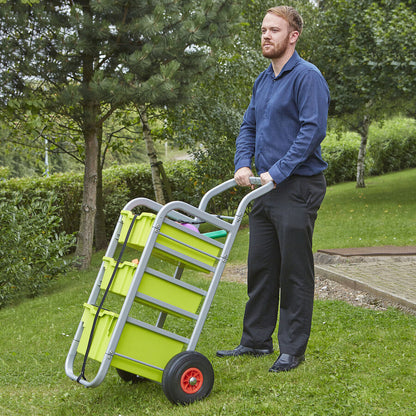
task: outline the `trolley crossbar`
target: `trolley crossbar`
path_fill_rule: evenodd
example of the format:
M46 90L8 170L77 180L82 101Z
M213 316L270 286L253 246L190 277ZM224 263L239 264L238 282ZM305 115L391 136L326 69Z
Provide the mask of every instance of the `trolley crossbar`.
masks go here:
M170 276L149 267L145 269L145 272L159 278L174 284L191 291L200 295L205 296L207 292L204 290L198 287L192 285L177 278Z
M161 328L151 325L147 323L134 318L128 317L126 321L127 322L129 323L137 326L154 332L172 339L184 343L182 344L187 344L189 343L189 339Z
M125 355L115 352L113 355L118 356L125 359L136 362L136 363L141 364L154 369L158 370L163 371L163 368L141 361Z
M215 267L207 265L207 264L188 256L181 253L177 251L167 247L159 243L154 243L154 247L169 254L192 264L201 268L212 272L215 271ZM209 256L218 260L219 260L219 257L213 256Z
M156 299L150 296L139 293L137 293L136 298L149 303L153 305L159 309L166 310L174 314L178 314L189 319L193 319L194 320L198 319L198 315L189 312L185 310L178 307L176 307L167 303Z

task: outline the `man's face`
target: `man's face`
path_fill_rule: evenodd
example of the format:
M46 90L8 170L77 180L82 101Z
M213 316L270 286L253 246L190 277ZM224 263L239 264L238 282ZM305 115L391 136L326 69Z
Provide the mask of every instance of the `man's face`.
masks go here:
M290 42L290 28L288 22L284 19L272 13L267 13L263 20L261 29L262 33L261 40L261 44L263 56L270 59L277 59L284 55Z

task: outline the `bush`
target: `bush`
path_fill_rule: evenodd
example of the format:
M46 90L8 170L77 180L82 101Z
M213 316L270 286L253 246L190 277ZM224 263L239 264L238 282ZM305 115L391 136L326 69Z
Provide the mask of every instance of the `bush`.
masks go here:
M407 118L396 118L377 125L370 126L370 137L368 151L374 161L369 172L370 175L380 175L389 172L397 171L409 168L416 167L416 120Z
M374 124L370 127L368 141L366 160L366 176L373 176L414 167L416 167L416 120L407 118L403 118L397 117L379 124ZM328 185L346 181L354 181L356 177L358 151L360 144L360 136L355 133L349 132L338 134L334 132L329 132L322 144L322 150L323 158L327 161L329 166L325 173Z
M78 231L79 227L80 212L82 200L83 175L70 172L63 174L56 174L49 177L35 177L15 178L5 181L0 182L0 191L3 196L12 199L17 191L21 199L20 203L23 206L30 204L34 197L46 200L49 200L51 194L54 195L56 210L55 215L61 219L60 230L70 234Z
M82 193L83 175L70 172L63 174L57 174L49 177L33 178L17 178L0 182L0 192L11 199L15 192L20 193L22 205L29 204L35 194L40 198L47 199L49 193L55 194L56 215L61 218L60 230L72 235L79 230L80 210L82 199ZM105 202L106 224L107 233L110 237L121 210L126 203L132 199L139 197L144 197L155 200L150 169L147 164L134 164L122 166L117 166L103 171L103 197ZM195 176L195 163L191 161L181 161L164 164L170 183L174 200L182 200L194 205L199 203L203 190L198 186L194 186L195 181L200 182Z
M196 162L194 170L194 175L197 179L196 184L199 188L201 195L220 183L234 177L234 164L233 162L235 150L235 141L230 141L227 137L223 136L206 144L207 147L200 147L198 151L194 151L194 155ZM225 192L221 194L211 202L209 208L212 212L220 214L225 213L231 215L233 214L242 198L247 192L247 188L236 187L229 192Z
M341 134L329 132L322 144L322 155L324 160L329 164L325 174L328 186L336 183L355 180L356 176L356 171L358 152L360 144L360 135L349 132Z
M0 180L3 181L10 177L10 169L8 167L0 166Z
M110 237L122 209L128 201L138 197L145 197L154 201L155 197L152 182L151 171L147 164L137 164L131 165L114 167L103 172L103 195L105 203L106 222L106 226L108 237ZM202 195L201 189L195 185L195 169L195 162L184 160L185 161L164 163L164 168L169 181L172 194L172 200L180 200L197 206Z
M61 274L67 271L72 265L72 261L67 261L62 258L75 243L75 237L62 232L58 235L56 231L60 226L61 220L57 214L56 199L54 195L50 193L46 199L45 194L39 195L32 193L32 201L23 203L22 193L16 192L8 195L0 194L0 224L1 228L0 239L0 307L23 295L32 296L36 295Z

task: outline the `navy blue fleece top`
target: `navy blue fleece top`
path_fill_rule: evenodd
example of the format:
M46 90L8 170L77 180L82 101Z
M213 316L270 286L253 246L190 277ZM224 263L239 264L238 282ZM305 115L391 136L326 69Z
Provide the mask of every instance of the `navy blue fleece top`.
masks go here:
M251 101L247 109L236 141L235 166L235 171L243 167L251 167L251 160L254 155L257 174L268 172L277 184L293 174L309 176L317 174L326 169L327 163L322 159L320 145L326 134L328 108L330 99L328 86L320 71L312 64L302 59L296 51L276 77L271 65L259 75L254 84Z

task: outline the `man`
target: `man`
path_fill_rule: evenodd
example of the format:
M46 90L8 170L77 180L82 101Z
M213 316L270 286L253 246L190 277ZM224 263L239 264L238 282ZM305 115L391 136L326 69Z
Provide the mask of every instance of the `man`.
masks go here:
M294 48L303 28L302 18L296 10L286 5L268 9L262 24L261 46L263 55L271 60L271 65L255 80L251 101L247 110L236 142L235 165L235 179L238 185L250 186L249 178L253 175L251 168L251 158L255 156L255 166L263 184L273 181L276 185L273 190L254 201L250 216L250 234L248 264L248 296L243 323L243 332L240 345L233 350L217 351L219 357L250 355L258 356L273 353L272 335L276 326L280 302L278 337L280 355L269 371L273 372L288 371L295 368L304 360L311 327L314 292L314 268L312 248L312 236L317 212L326 192L326 183L322 172L328 166L321 158L320 145L326 134L329 93L326 82L317 68L299 57Z

